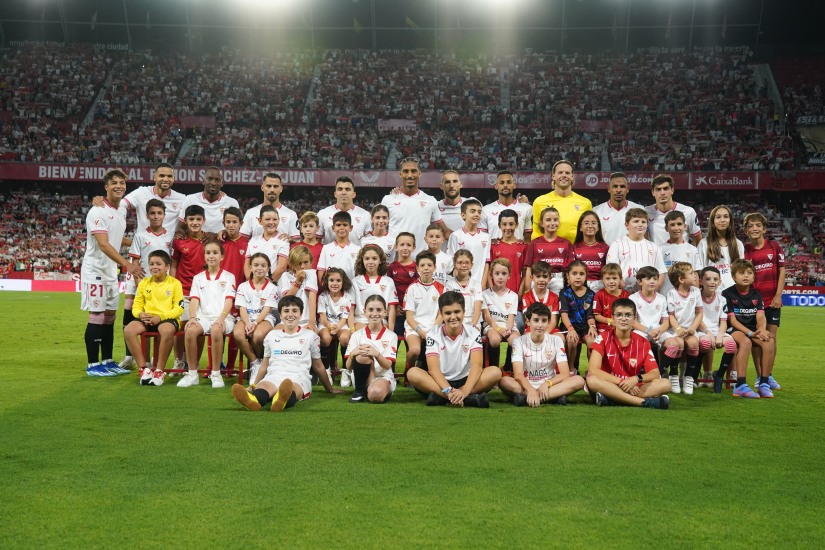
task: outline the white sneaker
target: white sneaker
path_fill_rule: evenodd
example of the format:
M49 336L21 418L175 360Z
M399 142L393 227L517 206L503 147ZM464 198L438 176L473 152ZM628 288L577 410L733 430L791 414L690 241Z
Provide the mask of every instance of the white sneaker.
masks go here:
M137 364L132 356L125 356L121 362L117 365L121 368L126 368L137 367Z
M166 375L166 374L162 369L157 369L153 374L150 384L154 386L159 386L163 385Z
M187 368L186 364L183 360L175 359L173 368L176 369L185 369ZM169 373L170 376L177 377L183 376L183 373L174 372L173 373Z
M250 384L254 382L256 378L257 374L262 362L260 358L252 362L248 365L249 375L249 380ZM241 380L239 383L243 383Z
M678 374L673 376L669 376L669 381L671 382L672 392L672 393L677 394L681 393L681 389L679 383L679 378Z
M713 378L713 373L710 371L705 371L704 373L703 371L701 378L707 380L712 380ZM713 382L701 382L697 384L699 388L710 388L713 386Z
M190 371L185 374L182 379L178 382L177 387L188 387L200 384L199 383L199 378L197 372L192 372Z
M738 378L737 373L737 371L729 371L729 373L728 378L734 380Z
M220 372L213 372L209 376L212 383L212 388L222 388L226 386L221 375Z
M351 380L349 371L345 368L341 370L340 386L343 388L349 387L351 384Z
M149 385L150 382L153 376L153 372L151 368L145 367L139 371L140 376L139 383L142 385Z
M683 393L686 395L692 395L694 390L695 382L693 378L689 376L685 376L684 381Z

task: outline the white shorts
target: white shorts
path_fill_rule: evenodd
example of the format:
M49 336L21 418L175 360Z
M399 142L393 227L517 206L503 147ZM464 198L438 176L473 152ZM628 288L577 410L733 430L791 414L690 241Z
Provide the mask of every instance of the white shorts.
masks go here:
M675 337L677 336L675 331L672 328L667 331L666 332L667 337ZM697 338L701 338L705 336L705 333L697 330L694 334ZM685 337L680 337L683 338Z
M587 285L594 293L599 291L600 290L605 287L604 286L603 281L599 280L595 280L597 281L587 281Z
M562 273L556 273L552 275L548 285L548 288L558 295L564 287L564 281Z
M492 325L487 325L486 323L482 323L482 335L486 335L488 331L492 330L496 331L493 329ZM514 333L520 334L520 332L514 321L514 323L512 329Z
M293 386L297 384L301 388L299 391L295 392L300 401L307 399L311 394L312 390L311 383L311 379L308 374L304 378L304 376L287 375L286 373L281 373L277 372L273 373L268 372L260 382L268 382L272 384L276 387L279 387L284 380L289 379L293 382Z
M119 285L116 281L112 283L82 283L81 294L81 310L88 311L91 313L101 313L105 311L117 311L119 308L119 298L120 300Z
M676 335L669 332L670 331L666 331L659 336L658 340L654 340L648 335L643 332L638 330L632 331L647 339L651 345L655 345L662 346L667 339Z
M124 294L127 295L132 295L132 296L136 295L137 288L139 283L136 280L132 274L127 272L126 277Z
M410 335L415 335L421 338L421 337L416 331L415 332L405 320L403 325L405 333L405 338ZM420 324L418 326L422 329L428 332L432 329L432 325L428 327Z
M554 368L546 379L542 380L528 380L528 382L534 389L538 389L542 384L552 379L556 376L557 372Z
M206 318L196 317L191 321L199 324L201 326L204 335L209 335L213 324L217 321L217 318L209 319L211 318ZM225 329L224 334L227 335L231 334L237 321L230 315L225 318Z
M264 321L269 322L274 328L278 323L278 321L274 315L270 313L265 317Z
M393 375L392 379L383 377L378 377L374 378L370 384L380 381L382 381L389 382L390 386L390 394L393 394L396 389L397 385L397 383L395 378Z
M189 311L190 300L188 296L183 297L182 306L184 311L179 320L182 326L183 323L189 321L190 318Z

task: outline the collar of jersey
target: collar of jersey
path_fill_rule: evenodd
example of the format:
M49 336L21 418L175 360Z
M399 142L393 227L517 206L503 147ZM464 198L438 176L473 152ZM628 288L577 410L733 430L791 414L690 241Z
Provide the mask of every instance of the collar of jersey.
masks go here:
M446 330L446 325L442 324L442 329L444 336L445 336L451 339L450 340L454 341L458 339L463 333L463 324L462 322L461 329L461 330L458 335L457 334L454 338L450 336L449 335Z
M369 276L365 274L363 275L365 280L368 284L378 284L382 278L382 276L378 274L378 277L372 281L370 281Z
M150 228L147 228L146 231L151 234L157 236L161 236L167 233L167 229L166 231L165 227L161 233L156 233L152 232Z
M665 211L663 211L658 208L658 204L655 205L655 208L658 212L667 214L666 213L676 210L677 204L675 200L673 204L674 204L672 209Z
M205 196L205 192L202 192L202 197L207 203L212 204L213 204L220 201L223 197L223 196L219 194L218 198L213 201L209 201Z
M256 291L260 291L266 288L266 287L269 283L269 282L266 278L263 285L261 288L257 289L254 287L254 283L252 278L249 279L249 284L252 289Z
M215 277L214 279L210 279L210 275L208 270L207 268L204 272L207 280L216 280L220 279L221 276L224 271L222 268Z
M385 332L387 328L382 326L382 327L381 331L374 337L370 331L368 326L365 326L365 332L367 336L369 339L374 340L380 339Z

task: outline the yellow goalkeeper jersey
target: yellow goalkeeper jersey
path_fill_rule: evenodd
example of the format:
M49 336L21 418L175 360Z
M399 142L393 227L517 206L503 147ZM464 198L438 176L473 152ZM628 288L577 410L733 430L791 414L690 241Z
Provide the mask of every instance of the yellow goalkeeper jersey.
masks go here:
M134 317L138 318L140 313L144 312L153 315L158 315L162 321L173 319L179 319L184 312L183 303L184 298L180 281L168 275L163 282L157 283L152 276L146 277L139 283L133 304L132 312Z
M574 192L569 197L559 197L554 191L537 198L533 205L533 227L532 240L544 234L543 230L539 227L541 211L551 205L559 211L560 225L556 235L573 243L576 236L576 230L579 219L584 212L592 209L592 205L590 200Z

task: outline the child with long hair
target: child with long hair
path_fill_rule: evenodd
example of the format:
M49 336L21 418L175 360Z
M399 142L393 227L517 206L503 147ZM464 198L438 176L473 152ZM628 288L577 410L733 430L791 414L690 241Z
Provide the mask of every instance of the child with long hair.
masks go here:
M567 345L568 364L575 365L579 347L582 342L588 347L593 343L598 335L593 309L595 294L586 284L587 276L587 266L581 260L575 260L567 266L565 273L565 287L559 296L559 308L564 337ZM577 374L577 368L573 367L570 371Z
M318 291L316 271L311 268L313 257L308 247L302 245L293 248L289 253L287 271L281 278L280 292L282 297L287 296L298 296L302 301L304 306L302 310L299 325L313 332L317 331L316 324L316 298ZM276 328L282 328L280 324Z
M734 261L744 257L744 244L736 238L734 227L732 211L726 205L718 205L711 211L708 221L708 230L707 237L701 240L697 247L701 262L704 267L713 266L720 270L721 282L720 290L724 291L735 284L731 271L731 266Z
M367 325L354 333L344 355L346 361L345 370L350 371L354 384L354 392L349 402L360 403L366 402L377 403L385 403L396 389L396 382L393 370L398 347L398 340L396 335L382 324L387 311L387 304L382 296L374 294L365 299L365 310L369 321Z
M269 256L263 252L259 252L252 255L249 259L251 274L249 279L239 285L236 295L235 304L240 318L234 328L233 337L240 351L249 360L250 379L254 380L261 363L264 337L272 330L277 323L272 311L276 310L280 294L278 289L268 277L271 267Z
M395 238L388 233L389 219L389 210L384 204L376 204L371 211L371 217L373 229L364 235L360 240L362 246L369 244L375 244L382 248L386 254L388 263L394 262L396 257L395 246Z
M230 314L234 304L236 293L236 284L234 276L220 267L224 256L224 246L218 241L210 241L204 245L205 271L193 276L190 294L190 319L184 333L188 363L188 371L177 385L183 387L198 385L198 369L201 349L197 342L200 336L211 336L212 371L209 377L214 388L225 387L220 372L220 367L223 355L224 335L232 334L236 320Z
M606 259L609 246L604 240L599 216L594 211L585 211L578 220L576 235L573 247L573 254L576 259L584 262L587 267L587 286L596 293L604 287L601 270L606 263Z
M558 210L553 207L547 207L541 213L539 220L539 225L543 230L543 235L532 240L527 248L524 263L526 269L523 288L526 290L531 288L532 280L531 265L538 261L545 261L551 267L551 279L548 288L556 294L564 287L562 274L574 257L572 244L566 239L558 236L557 232L561 223Z
M326 365L328 376L331 380L331 366L337 362L337 348L330 348L336 340L340 343L341 348L345 350L349 342L354 326L352 315L355 298L352 292L352 283L342 269L333 267L325 272L323 280L323 290L320 295L318 301L319 332L322 358Z
M481 285L471 280L471 273L474 259L472 253L467 250L458 249L453 256L453 276L448 278L444 291L455 291L461 293L465 300L464 309L464 323L472 325L476 330L480 330L480 321L482 314L482 310L485 306Z

